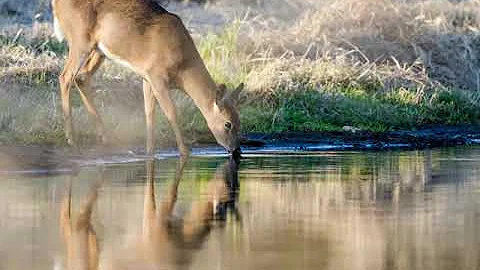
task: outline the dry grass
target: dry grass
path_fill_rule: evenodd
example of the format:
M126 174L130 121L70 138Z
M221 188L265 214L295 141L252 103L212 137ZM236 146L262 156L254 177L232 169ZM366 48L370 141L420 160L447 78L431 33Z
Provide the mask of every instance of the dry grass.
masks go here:
M264 59L268 62L273 62L274 67L278 66L278 59L301 61L309 66L320 67L312 70L313 80L324 84L347 81L353 83L362 83L366 80L376 80L383 84L387 90L405 86L412 88L435 88L439 86L452 87L475 91L480 90L479 71L479 26L480 2L472 1L456 4L445 1L429 1L417 3L394 3L382 0L370 0L352 1L323 1L310 10L305 12L292 24L275 27L278 23L273 23L259 31L255 31L255 20L245 20L244 45L249 44L250 58L256 61ZM400 82L394 83L397 78ZM333 68L324 67L329 65Z
M242 112L245 131L336 130L347 124L373 130L409 128L427 124L445 124L474 123L478 121L480 81L480 1L453 3L447 1L395 2L384 0L335 0L315 1L311 0L249 1L220 0L204 5L171 2L166 8L180 15L191 32L206 63L216 80L231 85L246 81L249 99ZM19 137L13 140L38 142L44 140L26 139L26 133L56 134L51 138L62 138L56 78L62 66L66 48L52 38L52 26L46 19L51 18L44 1L40 1L35 10L0 21L4 23L0 31L0 93L3 104L0 120L3 137ZM143 118L140 78L108 61L96 77L97 101L107 124L116 136L127 142L143 140ZM191 101L178 94L179 105L194 118L181 124L196 139L209 133L198 111L191 109ZM75 116L82 126L91 126L78 98L74 96ZM169 138L171 134L164 118L160 118L162 123L156 133L162 138ZM36 111L34 118L25 116L24 111ZM30 128L18 129L20 118L22 123ZM32 122L41 123L36 130ZM87 137L91 130L83 129Z

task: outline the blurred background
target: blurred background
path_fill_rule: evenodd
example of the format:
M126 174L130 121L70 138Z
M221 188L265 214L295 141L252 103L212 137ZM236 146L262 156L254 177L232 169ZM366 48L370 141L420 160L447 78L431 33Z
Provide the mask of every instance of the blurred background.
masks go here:
M325 131L336 131L348 126L367 131L383 131L416 128L431 125L477 124L479 118L480 96L480 74L479 1L460 1L428 0L424 1L344 0L219 0L215 1L168 1L160 2L168 11L178 14L194 38L196 45L215 80L233 87L241 82L246 83L246 101L241 108L242 125L244 132ZM0 142L64 144L63 123L59 100L57 77L61 70L67 49L66 45L54 40L50 0L0 0ZM97 75L95 81L96 101L106 124L118 143L144 144L143 99L141 89L141 79L127 70L107 61ZM180 122L191 143L213 141L204 120L189 98L181 94L176 94L176 101L186 118ZM74 118L81 127L79 138L88 145L95 136L93 120L89 118L78 97L74 94ZM164 117L159 113L156 133L162 144L173 144L171 131Z

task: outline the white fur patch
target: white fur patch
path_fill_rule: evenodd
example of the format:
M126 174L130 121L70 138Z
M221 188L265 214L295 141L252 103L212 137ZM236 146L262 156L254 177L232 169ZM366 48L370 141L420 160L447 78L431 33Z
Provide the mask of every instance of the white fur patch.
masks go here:
M220 112L220 108L218 106L216 101L215 100L213 107L213 108L215 114L219 114Z
M117 63L130 69L138 73L136 68L128 62L112 53L103 43L99 42L98 44L98 48L110 59Z
M64 34L56 17L54 15L54 31L55 37L56 37L58 41L62 42L64 39Z
M58 20L56 16L56 0L52 0L51 2L54 20L54 34L58 41L62 42L64 40L64 36L65 37Z

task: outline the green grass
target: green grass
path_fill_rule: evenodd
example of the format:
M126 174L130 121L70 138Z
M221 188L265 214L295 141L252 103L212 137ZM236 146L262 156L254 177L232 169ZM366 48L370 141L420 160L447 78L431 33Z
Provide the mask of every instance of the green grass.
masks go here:
M228 25L222 32L218 34L210 33L198 41L198 49L212 76L215 81L224 83L228 86L232 88L247 80L247 69L245 63L245 57L238 46L238 42L240 27L240 22L237 20Z
M403 129L412 129L427 125L478 124L480 113L478 104L457 92L453 91L442 91L429 102L425 101L418 104L404 101L399 102L399 93L383 96L376 94L369 94L360 87L353 88L349 87L339 87L321 91L313 89L307 89L296 92L280 92L275 95L271 104L257 104L253 102L242 108L242 122L245 130L259 132L310 131L334 131L341 130L345 126L352 126L365 130L381 132L385 131Z
M370 131L383 131L418 128L424 125L439 124L477 124L480 112L477 103L456 91L446 90L440 92L428 101L415 104L400 91L396 93L383 96L376 93L367 91L358 86L356 88L348 87L339 87L320 90L307 87L294 92L280 89L267 99L261 96L250 96L246 103L240 107L242 127L244 132L259 132L266 133L292 131L339 131L345 126L351 126ZM26 94L21 98L2 102L2 114L0 118L0 142L5 143L38 144L64 144L63 121L59 98L54 88L43 88L36 85L34 94ZM107 128L118 144L143 144L145 139L143 110L141 98L128 105L132 108L126 111L122 104L113 105L119 101L111 97L112 103L99 106ZM180 125L189 141L214 141L201 114L187 97L179 93L175 98L181 114L188 117L180 117ZM74 93L74 118L78 139L82 145L91 145L95 139L94 121L89 118L78 97ZM156 116L156 136L160 145L174 145L174 138L168 122L159 109ZM97 105L101 104L105 97L99 96Z
M222 29L194 36L199 51L214 79L232 88L242 82L246 83L246 102L239 107L243 132L338 131L347 126L378 132L403 129L415 129L428 125L480 124L480 96L474 75L480 68L470 57L478 52L478 35L471 32L480 26L476 20L461 26L449 22L457 19L460 10L474 14L479 7L466 3L467 7L444 3L449 8L430 2L419 4L418 9L385 1L370 5L368 1L348 2L333 1L336 5L323 5L296 21L293 25L280 29L256 28L247 21L233 20ZM57 80L67 49L66 45L51 38L51 25L45 24L28 29L24 32L0 33L0 144L64 144L63 120ZM145 139L141 78L107 61L95 79L96 103L108 131L117 144L143 144ZM179 109L181 128L190 141L213 141L204 119L190 99L179 93L174 96ZM74 122L78 139L82 144L89 145L95 141L94 123L85 110L77 93L73 90L72 98ZM159 145L174 145L174 138L167 119L157 109L155 132ZM343 8L357 8L361 7L359 16L338 12ZM403 34L402 39L388 34L396 24ZM466 81L456 73L469 74ZM342 31L337 31L337 24L343 26ZM432 49L427 53L423 47ZM344 14L341 18L334 14ZM380 50L384 55L378 56Z

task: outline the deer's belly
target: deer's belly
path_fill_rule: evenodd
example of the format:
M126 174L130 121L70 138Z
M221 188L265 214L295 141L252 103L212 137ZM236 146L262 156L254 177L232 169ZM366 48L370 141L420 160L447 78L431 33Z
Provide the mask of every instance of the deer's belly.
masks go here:
M119 56L110 50L104 43L100 42L98 44L98 48L104 53L106 57L119 64L123 66L128 68L137 73L142 74L141 70L140 69L136 67L128 61Z

